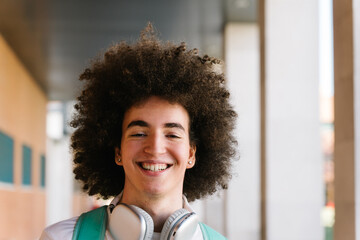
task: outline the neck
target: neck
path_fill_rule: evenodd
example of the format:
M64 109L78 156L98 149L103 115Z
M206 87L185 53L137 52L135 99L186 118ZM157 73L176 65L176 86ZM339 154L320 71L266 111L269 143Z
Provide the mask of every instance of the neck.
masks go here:
M134 205L139 207L146 211L152 218L154 223L154 232L161 232L163 226L167 218L173 213L177 210L183 207L182 193L175 194L170 196L165 196L149 194L142 192L134 195L124 189L123 196L121 202L131 205Z

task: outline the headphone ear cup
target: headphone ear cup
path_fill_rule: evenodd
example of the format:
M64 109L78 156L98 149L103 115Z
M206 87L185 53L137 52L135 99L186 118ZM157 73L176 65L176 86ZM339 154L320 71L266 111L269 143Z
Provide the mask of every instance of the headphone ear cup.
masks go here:
M144 220L146 225L146 229L144 235L139 239L150 240L152 239L152 237L154 229L154 224L152 218L147 212L140 208L134 205L130 205L130 207L134 209L138 214L142 216Z
M138 239L151 240L153 233L154 226L153 221L149 214L140 208L122 203L120 203L115 207L110 215L109 222L109 229L111 234L114 238L118 240L127 239Z
M160 240L166 240L170 239L171 236L168 236L173 233L173 231L176 227L176 225L182 218L187 216L187 215L191 213L188 210L184 209L180 209L176 211L166 220L166 221L163 226L161 233Z

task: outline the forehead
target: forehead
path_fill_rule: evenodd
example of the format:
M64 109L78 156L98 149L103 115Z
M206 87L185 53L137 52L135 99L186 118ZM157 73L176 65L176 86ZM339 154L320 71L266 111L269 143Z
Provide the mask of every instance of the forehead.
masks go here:
M146 122L150 125L162 124L171 123L180 123L183 127L187 129L189 125L189 115L185 108L181 105L177 103L171 103L168 101L158 97L151 97L144 102L135 105L126 111L124 116L123 127L132 121L142 120Z

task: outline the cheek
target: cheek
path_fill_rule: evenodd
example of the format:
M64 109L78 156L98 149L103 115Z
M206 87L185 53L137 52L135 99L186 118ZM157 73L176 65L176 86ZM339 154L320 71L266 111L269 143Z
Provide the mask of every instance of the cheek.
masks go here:
M126 159L132 156L138 152L140 148L139 149L139 144L138 144L135 142L126 142L121 144L121 156L125 159Z
M190 146L184 145L180 145L182 146L176 146L178 147L174 149L174 154L176 154L177 159L182 162L184 163L185 161L185 164L188 160L189 156Z

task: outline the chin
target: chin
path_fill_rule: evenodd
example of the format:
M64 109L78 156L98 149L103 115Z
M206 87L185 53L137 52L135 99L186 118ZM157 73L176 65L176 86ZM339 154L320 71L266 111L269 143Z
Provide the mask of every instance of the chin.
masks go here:
M166 190L163 185L159 186L160 185L153 185L151 186L145 186L144 188L144 192L145 192L150 195L163 195L172 191L168 190Z
M150 195L161 195L165 193L165 191L163 189L159 188L147 188L143 191Z

